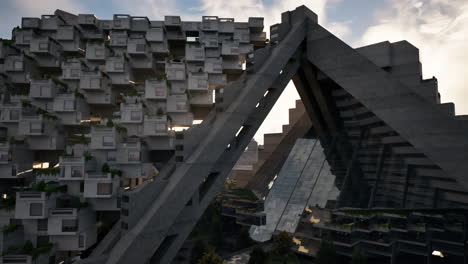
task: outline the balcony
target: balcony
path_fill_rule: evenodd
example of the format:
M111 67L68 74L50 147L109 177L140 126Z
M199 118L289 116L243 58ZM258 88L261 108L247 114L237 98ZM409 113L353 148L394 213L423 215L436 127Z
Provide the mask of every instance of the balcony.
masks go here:
M16 193L15 216L16 219L42 219L47 218L49 209L55 207L55 198L51 197L47 197L46 192L26 191Z
M11 123L11 122L15 123L19 122L19 121L21 117L21 107L18 105L19 106L13 105L9 106L2 106L0 112L0 122L7 123Z
M71 60L62 62L62 74L61 79L66 80L80 80L82 68L84 68L82 62L77 59L73 59Z
M28 17L23 17L22 20L21 27L25 29L36 29L40 28L41 24L41 22L40 18Z
M19 135L30 136L39 136L46 135L45 132L45 123L42 116L38 115L25 115L23 114L18 126L18 133Z
M189 100L190 101L190 105L201 106L205 107L208 106L212 106L213 104L213 93L209 91L202 93L196 93L192 94Z
M49 56L56 57L60 56L60 53L62 49L60 43L53 39L48 37L35 37L31 39L30 44L30 52L37 55L42 56Z
M218 36L218 32L201 32L200 38L200 42L207 48L217 48L219 45Z
M167 80L176 80L174 81L181 80L185 80L186 76L185 63L184 63L180 61L176 61L172 60L174 61L166 62L165 68Z
M216 16L203 16L202 19L202 25L201 30L206 31L218 31L219 29L219 24L218 17Z
M0 257L1 263L22 264L31 264L33 263L32 256L26 255L9 255L11 254Z
M225 86L227 83L227 78L225 74L209 74L208 82L210 88L215 88Z
M150 52L151 52L149 43L147 42L145 38L132 38L128 40L127 52L130 56L135 57L146 57L150 56Z
M167 117L166 115L154 116L149 116L145 115L144 119L143 128L143 135L146 136L167 136L168 134L168 124Z
M238 56L240 55L239 48L239 41L235 40L223 40L222 44L221 55L226 56Z
M93 27L93 28L98 26L98 19L92 14L79 14L78 17L78 23L81 27L90 28L88 27Z
M52 99L55 95L58 89L56 85L51 79L46 79L48 80L33 80L31 81L30 92L30 97L36 99Z
M150 28L146 33L146 40L149 42L163 42L165 39L164 28L160 27L155 27L157 28Z
M225 70L228 72L234 72L238 73L242 72L242 63L240 57L235 57L231 58L227 57L229 58L223 58L223 60L222 64L223 70Z
M80 53L84 52L84 47L82 44L80 31L74 26L70 25L63 25L58 28L56 36L57 41L62 45L63 51L68 52L80 52Z
M182 94L184 95L169 95L167 101L167 112L174 113L184 113L189 111L188 99L186 94Z
M199 72L195 73L189 73L188 82L188 90L191 91L208 91L208 74L205 72Z
M113 29L124 30L130 30L131 28L131 17L128 15L117 14L113 16L113 22L112 27Z
M145 99L163 100L167 99L168 89L166 80L146 80L145 83Z
M50 210L50 213L48 219L48 234L53 236L58 235L71 235L79 233L79 222L82 221L86 221L86 220L90 221L92 219L79 219L78 212L76 208L55 208Z
M222 74L222 58L207 58L205 61L204 65L205 71L206 72L210 74Z
M197 44L186 44L185 48L185 52L186 60L189 61L204 61L205 57L205 50L203 45Z
M35 37L34 31L30 29L14 29L13 32L13 34L15 38L15 44L18 46L28 46L28 48L30 44L32 39Z

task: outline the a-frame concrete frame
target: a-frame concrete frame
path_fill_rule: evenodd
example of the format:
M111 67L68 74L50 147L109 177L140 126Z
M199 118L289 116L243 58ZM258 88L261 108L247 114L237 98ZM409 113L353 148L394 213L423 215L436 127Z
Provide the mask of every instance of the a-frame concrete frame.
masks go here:
M343 174L337 178L343 197L356 197L352 205L367 205L373 198L368 194L377 192L378 180L373 180L365 189L359 182L365 181L360 170L360 155L370 145L361 143L380 136L375 144L392 148L402 143L411 147L413 152L425 157L424 161L439 174L456 182L456 192L465 191L467 186L463 172L468 170L468 165L463 159L468 156L468 123L456 119L447 107L429 102L388 73L317 24L317 15L302 5L293 11L282 14L282 24L272 26L271 42L268 46L249 55L247 72L237 81L218 91L216 95L216 106L202 124L177 135L178 152L154 182L147 183L137 190L123 194L122 207L128 211L128 215L122 215L122 230L114 231L102 241L97 254L82 263L170 263L173 258L205 209L222 186L225 178L290 80L294 81L327 154L333 152L339 162L331 166L343 166ZM343 115L333 98L344 98L367 112L364 119L359 119L359 113L347 107L343 112L352 116L350 125L339 118ZM408 179L403 186L404 198L402 205L407 207L412 194L408 190ZM407 171L418 168L414 161L404 156ZM466 196L442 197L446 200L454 200L461 204L466 201ZM381 155L370 162L381 163L387 156ZM383 125L388 133L377 134L382 128L374 124ZM381 169L376 169L374 175L379 174ZM375 123L366 123L369 118Z

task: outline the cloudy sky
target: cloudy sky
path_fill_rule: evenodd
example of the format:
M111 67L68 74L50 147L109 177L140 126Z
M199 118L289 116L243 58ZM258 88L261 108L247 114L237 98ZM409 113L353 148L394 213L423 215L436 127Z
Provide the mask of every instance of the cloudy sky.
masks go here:
M2 20L0 31L0 38L11 38L11 28L19 24L22 16L39 16L43 14L52 14L55 9L61 9L74 13L94 13L98 18L109 19L114 14L130 14L136 16L147 16L152 20L162 19L164 15L179 15L185 20L200 20L202 15L216 15L222 17L233 17L238 21L247 21L249 16L265 16L265 25L270 25L279 21L281 12L291 10L300 5L305 5L319 15L319 23L340 37L353 47L357 47L387 40L392 42L406 39L419 48L425 78L438 77L442 102L455 102L457 114L468 114L468 87L464 87L468 79L468 68L465 63L468 62L468 0L233 0L133 0L1 0L0 16ZM256 137L261 142L260 134L267 132L280 132L282 123L287 123L287 108L291 108L298 97L293 86L289 85Z

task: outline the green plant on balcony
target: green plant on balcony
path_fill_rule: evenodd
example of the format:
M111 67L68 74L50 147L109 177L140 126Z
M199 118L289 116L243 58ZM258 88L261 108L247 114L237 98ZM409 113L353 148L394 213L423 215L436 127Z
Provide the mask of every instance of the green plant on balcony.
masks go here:
M101 172L104 173L109 173L111 172L110 169L109 165L106 163L104 163L101 168Z
M31 107L32 105L30 100L24 99L22 101L21 99L22 107Z
M9 143L13 145L21 145L26 143L26 139L19 140L17 139L13 136L12 135L9 139Z
M66 89L68 88L68 84L63 81L56 76L54 75L50 77L50 78L55 85L61 86Z
M117 176L121 177L123 173L122 172L121 170L113 169L110 170L110 172L113 179L116 175Z
M41 108L39 108L36 110L36 114L41 115L45 118L47 119L54 120L58 120L58 117Z
M49 196L54 193L62 192L63 193L67 191L67 185L66 185L46 184L44 181L39 182L41 183L33 184L31 185L31 189L35 191L44 192L45 192L47 196Z
M74 92L75 97L83 99L85 99L85 97L81 92L80 93L78 89L75 89Z
M85 161L89 161L93 159L93 157L91 153L87 151L86 152L85 151L83 155L85 159Z
M53 167L49 168L45 168L37 169L33 169L33 172L37 175L58 175L60 172L60 168L56 167Z
M78 135L72 135L67 138L67 143L70 145L80 144L87 145L90 143L90 139L89 138L84 136L85 135L76 136Z
M159 116L159 117L164 115L164 110L160 107L159 106L156 112L156 115Z
M3 225L2 230L3 234L6 235L13 232L17 230L19 226L15 224L9 224L4 226Z
M89 203L85 201L86 202L83 202L79 201L77 205L76 206L76 207L78 211L82 209L87 208L89 205Z
M119 134L125 133L127 132L127 128L121 125L122 124L117 124L116 122L115 126L116 130Z
M114 121L113 123L112 119L109 119L106 123L106 127L114 127Z

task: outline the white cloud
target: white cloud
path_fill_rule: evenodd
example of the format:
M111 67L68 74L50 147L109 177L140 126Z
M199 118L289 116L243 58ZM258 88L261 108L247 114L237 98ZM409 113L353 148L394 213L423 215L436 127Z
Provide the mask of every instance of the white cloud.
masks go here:
M388 2L386 6L376 14L377 21L375 25L368 28L359 44L366 45L386 40L393 41L406 40L419 48L421 61L423 66L423 73L425 78L436 76L439 81L439 90L443 102L455 102L457 114L468 114L468 86L468 69L466 65L468 58L468 2L464 0L427 0L423 1L409 0L393 0Z
M83 13L89 10L79 3L79 1L67 0L42 0L38 1L24 0L16 0L11 2L14 8L16 8L20 16L24 17L29 16L39 16L45 14L53 14L56 9L61 9L73 13Z

